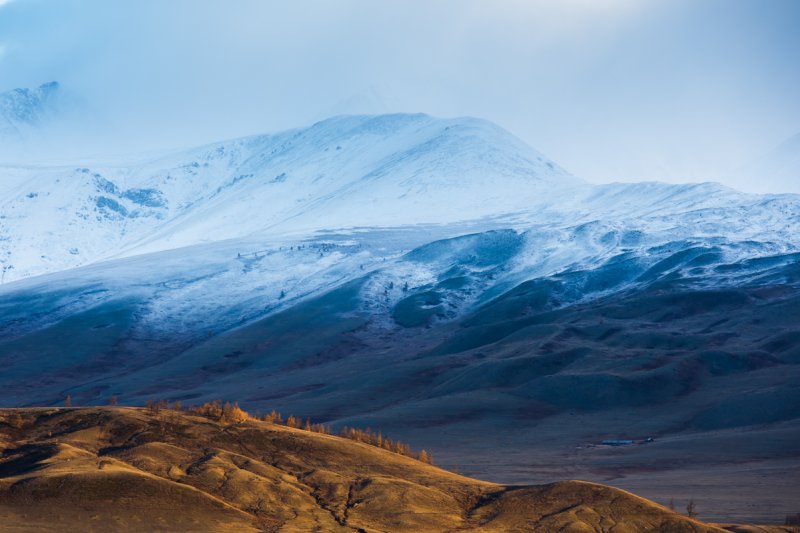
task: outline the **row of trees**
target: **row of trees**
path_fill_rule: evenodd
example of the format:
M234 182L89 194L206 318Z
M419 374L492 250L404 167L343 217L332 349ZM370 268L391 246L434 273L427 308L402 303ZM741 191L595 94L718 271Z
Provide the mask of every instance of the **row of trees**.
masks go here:
M196 406L191 406L186 409L188 413L201 416L225 423L234 424L242 423L251 420L258 420L273 424L285 426L323 434L334 434L331 426L318 423L312 423L309 418L303 419L291 415L285 418L278 412L274 410L263 416L250 414L235 403L216 400ZM433 464L432 454L424 449L417 453L408 444L393 440L369 428L363 429L345 426L338 432L338 436L373 446L402 455L414 458L428 464ZM184 408L180 401L170 402L166 400L149 400L144 407L150 415L157 415L164 411L182 412ZM72 396L67 395L64 402L66 407L73 407ZM108 405L117 405L119 399L115 396L110 396Z
M252 420L256 420L322 434L334 434L331 426L318 423L312 423L309 418L304 419L290 415L285 418L276 409L263 416L252 415L243 409L236 403L227 402L223 404L219 399L196 406L189 407L186 411L191 414L201 416L225 423L232 424L237 424ZM373 446L402 455L413 458L428 464L433 464L432 454L424 449L417 453L413 451L410 445L389 438L368 428L364 429L349 427L344 427L338 432L338 436ZM165 400L154 401L147 401L145 408L150 414L157 415L164 410L182 411L183 407L179 401L170 403Z
M686 506L686 515L691 518L697 518L697 508L696 504L693 499L690 499ZM670 510L676 511L675 503L674 499L670 499L669 506Z
M369 428L365 429L354 428L345 426L340 431L339 436L381 448L399 454L414 458L428 464L433 464L433 459L431 454L423 449L418 453L414 453L409 445L398 441L394 441L384 436L379 432L376 433Z

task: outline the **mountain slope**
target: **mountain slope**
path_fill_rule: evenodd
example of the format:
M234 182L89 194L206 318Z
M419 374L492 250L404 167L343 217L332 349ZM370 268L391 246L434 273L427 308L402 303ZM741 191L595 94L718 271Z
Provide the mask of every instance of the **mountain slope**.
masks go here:
M253 420L233 424L169 410L156 414L129 408L45 409L0 412L0 527L20 531L415 531L580 531L593 530L675 532L712 532L721 530L677 514L651 502L611 487L574 481L541 486L507 487L466 478L385 450L335 437Z
M690 487L701 506L725 517L772 520L800 497L796 476L774 476L775 471L797 472L800 417L797 382L800 198L796 195L749 195L715 184L583 184L496 126L474 119L439 120L421 114L334 118L305 129L232 141L144 161L137 158L123 164L6 168L0 184L0 254L5 282L0 288L0 384L4 405L59 405L68 394L82 405L104 404L112 394L131 404L159 398L198 402L223 396L253 409L277 407L334 424L379 425L489 479L530 483L575 477L614 482L665 502L680 496L672 486ZM613 451L598 444L607 439L651 437L656 441ZM501 451L502 460L484 460L489 445Z
M364 232L340 238L277 243L232 241L119 260L7 284L0 294L0 352L5 369L0 379L5 405L58 405L68 393L79 404L104 404L112 394L135 404L163 397L194 403L220 397L238 400L251 409L276 407L336 425L375 425L433 450L440 457L489 479L528 482L571 477L614 482L665 502L680 495L660 487L663 479L678 475L704 509L718 509L717 519L770 520L796 496L798 484L785 486L770 474L776 469L792 472L798 459L800 359L796 349L800 276L797 253L768 255L768 244L709 240L676 241L622 252L631 235L609 236L605 227L581 226L543 246L539 227L528 233L498 230L427 242L430 233L409 230ZM590 243L592 268L566 268L552 275L541 274L553 263L536 255L562 242ZM598 444L605 439L651 437L657 442L609 456ZM729 484L758 486L757 507L739 505ZM697 482L724 471L725 483L699 492ZM503 461L483 461L487 445L503 452ZM413 239L423 242L409 253L398 253ZM752 477L735 466L748 461Z
M431 225L449 229L436 236L451 236L494 227L530 228L538 226L561 232L582 224L604 224L613 232L670 233L665 239L735 235L739 238L773 243L786 249L794 245L800 218L797 196L749 196L714 184L670 185L654 183L588 186L491 122L468 118L444 120L422 115L389 115L372 117L336 117L301 130L235 140L144 161L135 159L121 166L100 163L70 167L0 167L0 261L3 283L108 259L229 239L300 240L322 231Z
M129 255L263 233L307 233L322 229L456 222L521 210L546 200L546 196L581 183L498 126L476 119L436 119L423 115L390 115L374 117L339 117L320 122L307 129L231 141L124 167L101 166L70 168L2 168L0 235L6 281L81 265L114 256Z

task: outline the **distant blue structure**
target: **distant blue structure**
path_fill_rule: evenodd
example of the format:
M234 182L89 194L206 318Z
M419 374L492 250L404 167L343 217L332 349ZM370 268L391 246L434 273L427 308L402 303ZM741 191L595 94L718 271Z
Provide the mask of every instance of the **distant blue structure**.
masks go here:
M604 440L600 443L603 445L614 446L626 446L630 445L637 444L637 441L630 439L611 439L607 440ZM654 442L655 438L649 436L639 441L638 440L638 444L645 444Z

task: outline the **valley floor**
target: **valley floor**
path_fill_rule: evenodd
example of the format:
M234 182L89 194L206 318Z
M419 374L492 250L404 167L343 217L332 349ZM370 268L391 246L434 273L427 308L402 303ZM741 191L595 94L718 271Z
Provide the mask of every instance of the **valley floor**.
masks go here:
M546 429L530 439L525 447L516 439L499 434L489 435L480 448L458 445L472 440L447 432L428 431L430 435L438 434L442 445L436 445L437 440L422 439L426 446L438 451L437 458L440 464L469 476L510 484L525 483L546 483L554 479L581 479L613 486L636 493L666 506L673 500L676 510L683 511L690 498L697 504L699 516L711 522L730 522L783 524L786 516L800 511L800 456L769 457L770 447L780 443L788 447L799 438L800 424L792 423L777 428L721 431L714 435L695 434L658 438L653 443L614 447L598 445L609 434L599 431L593 443L575 439L575 445L565 441L560 433L549 435ZM497 459L494 446L504 446L501 460Z

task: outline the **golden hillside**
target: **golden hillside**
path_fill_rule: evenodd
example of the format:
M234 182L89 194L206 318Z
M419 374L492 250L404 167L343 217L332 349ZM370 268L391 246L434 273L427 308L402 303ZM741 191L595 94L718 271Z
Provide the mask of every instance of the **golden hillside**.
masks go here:
M597 484L569 480L542 486L504 486L463 477L409 457L351 440L251 419L235 423L177 411L121 407L0 409L0 530L5 532L30 531L86 532L131 531L253 531L431 532L458 531L508 532L513 531L615 532L710 532L723 530L690 519L627 492Z

